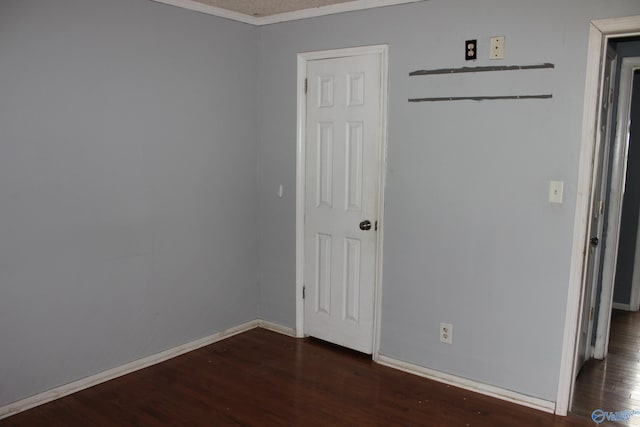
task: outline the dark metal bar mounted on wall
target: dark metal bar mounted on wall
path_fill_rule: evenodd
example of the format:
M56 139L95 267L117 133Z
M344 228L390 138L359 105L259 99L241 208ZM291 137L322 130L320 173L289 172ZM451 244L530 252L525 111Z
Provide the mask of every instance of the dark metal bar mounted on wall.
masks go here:
M458 97L446 97L424 98L411 98L407 101L412 102L427 102L450 101L471 100L475 101L490 100L506 100L529 99L548 99L552 98L552 94L542 94L538 95L520 95L498 96L480 96Z
M409 73L409 76L421 76L468 73L508 71L534 70L539 69L554 69L555 65L551 63L545 63L543 64L503 66L491 66L471 67L449 68L426 70L417 70ZM518 95L496 96L474 96L452 97L438 97L410 98L408 102L431 102L452 101L471 100L475 101L490 100L509 100L532 99L549 99L554 96L551 94L538 94L534 95Z
M509 71L529 70L538 69L552 69L556 67L551 63L543 63L545 64L525 65L503 66L464 67L458 68L450 68L427 70L419 70L409 73L409 76L429 75L446 74L471 73L482 72Z

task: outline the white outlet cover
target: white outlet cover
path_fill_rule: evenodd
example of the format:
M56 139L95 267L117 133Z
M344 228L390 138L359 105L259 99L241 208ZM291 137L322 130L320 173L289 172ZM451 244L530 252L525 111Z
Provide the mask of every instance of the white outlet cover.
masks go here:
M453 327L451 323L440 323L440 341L444 343L451 344L452 344L452 341Z

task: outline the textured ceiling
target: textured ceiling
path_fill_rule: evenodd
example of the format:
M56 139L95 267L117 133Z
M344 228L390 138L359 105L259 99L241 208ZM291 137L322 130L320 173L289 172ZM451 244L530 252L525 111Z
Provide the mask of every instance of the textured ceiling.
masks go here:
M233 20L259 26L300 19L346 12L425 1L427 0L153 0L153 1Z
M314 8L341 3L347 3L354 0L195 0L196 2L211 6L229 10L256 17L263 17L283 13Z

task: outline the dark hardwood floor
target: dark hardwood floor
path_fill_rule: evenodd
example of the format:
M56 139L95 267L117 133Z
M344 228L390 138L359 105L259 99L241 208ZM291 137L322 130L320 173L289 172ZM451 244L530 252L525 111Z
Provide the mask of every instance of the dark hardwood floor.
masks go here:
M576 382L572 412L575 414L590 417L594 410L599 409L609 412L614 412L628 410L640 410L640 312L630 312L613 309L612 314L608 357L603 360L592 360L586 363L580 373ZM627 423L618 421L614 425L640 426L640 415L634 415Z
M574 417L559 417L432 381L373 363L369 357L312 339L298 340L262 329L255 329L187 354L102 384L0 421L0 427L47 426L81 427L118 426L352 426L517 426L521 427L534 426L594 426L592 421Z

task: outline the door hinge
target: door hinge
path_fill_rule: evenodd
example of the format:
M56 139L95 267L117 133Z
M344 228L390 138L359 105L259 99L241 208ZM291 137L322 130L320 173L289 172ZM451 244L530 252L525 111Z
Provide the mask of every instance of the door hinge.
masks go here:
M302 299L306 299L306 286L303 286L302 293Z
M305 78L304 87L304 92L306 96L308 89L308 80L309 79Z
M594 307L591 307L590 309L589 316L589 320L593 320L594 314Z

